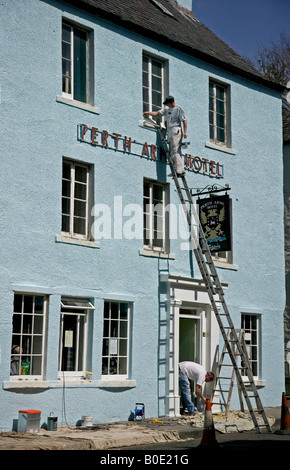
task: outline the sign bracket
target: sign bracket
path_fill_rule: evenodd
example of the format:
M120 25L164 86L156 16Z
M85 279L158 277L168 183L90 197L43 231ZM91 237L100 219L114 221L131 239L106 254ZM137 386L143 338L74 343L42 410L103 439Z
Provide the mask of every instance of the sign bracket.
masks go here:
M219 192L226 191L226 195L227 193L227 191L231 190L231 189L227 183L225 186L217 185L219 184L215 184L213 185L208 185L205 187L201 189L202 188L192 188L191 191L191 195L194 197L199 197L200 195L211 194ZM197 191L194 193L193 189Z

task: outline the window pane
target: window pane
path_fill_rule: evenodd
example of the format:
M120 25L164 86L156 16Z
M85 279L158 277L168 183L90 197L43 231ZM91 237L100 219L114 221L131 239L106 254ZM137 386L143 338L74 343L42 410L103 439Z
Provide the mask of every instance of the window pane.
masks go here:
M82 235L86 235L86 220L82 218L74 217L74 233L77 234Z
M147 72L143 72L143 87L147 87L148 89L149 85L149 74Z
M162 63L160 62L158 62L154 60L152 60L152 74L161 77L162 69Z
M21 313L22 311L22 295L15 295L14 300L14 312L17 313L17 312Z
M65 24L63 24L62 27L62 40L68 42L70 42L71 28L71 27Z
M71 164L64 162L63 165L63 178L69 180L71 179Z
M219 114L217 114L217 126L221 128L224 128L225 127L225 123L224 116Z
M70 197L71 191L71 186L70 181L64 180L63 179L62 186L62 192L63 196L65 196Z
M85 201L75 200L74 203L74 215L77 217L85 217L86 215L86 203Z
M162 96L160 92L153 91L152 94L152 106L154 106L156 108L161 108L162 104Z
M148 72L149 60L149 58L145 56L143 56L143 70Z
M76 181L86 183L87 181L87 168L81 166L77 166L76 164L75 171L75 179Z
M42 296L35 296L35 305L34 312L39 314L43 313L44 303L44 297Z
M69 60L71 59L71 45L65 42L63 42L62 45L62 57Z
M121 321L120 324L120 337L124 338L127 337L127 326L129 324L125 321Z
M65 232L70 232L70 220L69 216L67 216L63 215L62 218L62 231Z
M74 28L74 99L79 101L86 102L86 65L87 61L86 56L86 33L83 31Z
M155 90L161 93L162 87L162 82L160 77L153 76L152 79L152 86L153 90Z
M217 128L217 140L221 142L225 142L225 133L224 129Z
M33 311L33 296L24 295L24 312L27 313L32 313Z
M63 198L62 201L62 210L63 214L65 214L69 215L70 213L70 200L66 198Z
M126 303L121 303L120 306L120 318L123 319L127 319L128 311L128 304Z
M117 319L118 317L118 304L116 303L111 303L111 318L113 319Z

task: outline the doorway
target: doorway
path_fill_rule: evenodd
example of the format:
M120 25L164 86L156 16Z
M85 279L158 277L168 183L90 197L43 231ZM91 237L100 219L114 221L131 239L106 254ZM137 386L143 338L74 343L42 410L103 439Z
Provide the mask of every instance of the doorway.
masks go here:
M199 324L200 318L197 314L197 310L185 309L180 309L179 322L179 362L186 361L199 362L200 358L200 351L199 344L200 346L199 335Z

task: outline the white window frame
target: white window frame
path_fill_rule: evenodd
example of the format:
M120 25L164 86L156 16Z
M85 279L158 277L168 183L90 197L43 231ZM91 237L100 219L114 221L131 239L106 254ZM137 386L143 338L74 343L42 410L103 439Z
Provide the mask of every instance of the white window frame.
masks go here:
M61 303L59 349L59 355L58 374L59 378L68 377L68 378L77 379L84 378L86 369L88 350L88 330L89 312L94 310L94 306L88 300L78 299L62 299ZM77 338L76 337L75 364L75 370L72 371L62 370L63 351L64 347L63 340L65 315L76 316L77 328L76 332ZM82 340L83 345L82 348L82 360L83 362L81 371L78 364L79 356L80 332L80 325L81 319L84 319L83 339Z
M247 351L251 366L254 362L256 365L256 374L252 366L252 371L254 378L258 381L260 373L260 365L261 367L260 360L261 356L260 355L261 351L260 336L260 328L261 328L260 324L261 318L260 320L260 315L249 313L242 313L241 318L241 329L244 330L244 334ZM252 357L252 348L256 348L256 357L254 360ZM246 316L251 325L247 329L245 326ZM255 320L256 328L253 328L253 320ZM246 376L242 369L242 376ZM253 338L255 333L255 341Z
M142 95L143 111L155 111L162 108L162 104L165 98L165 95L168 94L168 77L167 79L168 74L167 69L168 71L167 61L157 56L152 55L144 51L143 50L142 59L142 74L144 74L144 58L148 59L148 88L144 83L144 76L142 82ZM161 106L153 110L152 93L153 95L152 80L153 74L152 69L152 61L155 61L161 64ZM144 88L148 89L148 106L149 107L145 106L145 102L147 105L147 101L144 101Z
M29 357L30 359L31 369L33 369L33 360L37 358L41 358L41 374L29 374L25 375L21 374L21 366L20 369L20 374L14 375L10 375L10 380L17 380L29 377L30 380L37 379L39 380L44 379L45 371L45 362L47 327L48 303L48 297L43 294L39 294L15 292L14 297L14 306L15 304L15 296L22 296L22 301L21 312L16 312L13 308L13 315L21 316L20 320L21 322L21 331L19 332L12 331L12 347L16 344L20 346L21 351L17 354L11 352L11 354L21 365L22 359ZM33 297L32 312L25 312L24 308L25 302L24 303L25 297ZM41 314L35 310L36 303L35 302L37 296L43 298L43 313ZM35 332L36 319L37 315L42 317L42 333ZM42 338L41 351L37 353L33 352L34 340ZM31 352L24 351L27 347ZM27 321L25 326L25 317L27 317ZM29 329L28 331L24 331L25 328ZM31 316L31 323L29 320ZM20 339L16 341L17 337Z
M209 83L209 138L210 142L216 145L223 147L231 148L231 117L230 94L230 85L223 83L213 79L210 79ZM218 138L218 132L217 117L219 113L217 111L217 102L219 101L217 97L217 87L220 87L224 89L224 126L219 128L224 129L224 142ZM212 84L213 90L213 110L211 110L210 99L211 99L210 88ZM211 112L213 117L213 124L211 124L211 120L210 118ZM211 136L211 127L213 131L213 136Z
M102 380L121 380L129 378L130 356L131 325L132 306L130 302L122 301L105 300L104 305L103 330L102 362ZM127 305L127 320L120 319L120 307L121 303ZM126 374L122 374L118 373L118 370L120 366L120 359L126 358ZM110 360L116 358L117 360L117 374L113 373L109 370ZM120 330L121 322L126 322L127 322L127 336L120 336ZM126 355L120 354L120 341L127 339ZM118 322L117 336L113 336L110 334L111 330L112 322ZM111 314L112 310L112 304L118 305L118 318L112 318ZM108 373L104 374L104 360L108 361ZM105 335L105 321L108 321L108 335ZM104 354L105 350L105 341L107 341L108 354ZM117 353L111 353L110 349L111 347L115 350L117 346ZM108 305L108 315L105 314L106 304ZM111 341L114 340L114 343Z
M165 253L169 253L169 215L167 210L166 210L168 194L168 187L166 184L155 181L144 179L143 190L143 235L144 249L147 250ZM155 212L158 219L162 221L157 224L157 232L161 233L161 236L156 238L162 241L162 246L154 245L154 222ZM156 205L153 198L154 186L159 186L162 190L162 202ZM149 196L145 195L145 184L149 189ZM161 216L157 214L161 210L162 212ZM144 236L147 231L148 236ZM145 243L148 238L149 243Z
M93 47L92 32L85 28L66 19L63 19L62 24L62 29L64 25L70 28L70 50L71 72L71 91L70 93L63 91L63 79L64 77L62 69L62 97L66 99L72 100L81 103L85 103L93 105L93 85L94 81L93 74L94 67L93 62ZM84 32L86 36L86 94L85 101L80 101L75 99L74 82L74 31L77 30ZM62 66L63 68L63 61L68 59L62 55ZM62 36L62 45L64 41Z
M62 185L66 182L70 185L70 195L68 196L64 194L64 190L62 188L62 202L65 200L69 200L70 209L69 210L69 214L63 212L63 204L62 207L62 217L69 217L69 231L63 231L63 220L62 223L62 227L61 234L66 237L83 240L91 240L91 236L90 232L91 226L91 219L90 214L92 206L93 191L92 186L92 166L81 162L63 158L63 165L65 164L70 165L70 180L64 178L63 169L62 170ZM86 185L86 199L81 199L75 198L75 183L80 184ZM83 234L79 233L74 230L74 220L78 217L85 219L85 233ZM85 213L84 217L76 216L75 213L75 201L85 202ZM77 181L75 175L76 171L76 167L80 167L86 169L86 182L84 183Z

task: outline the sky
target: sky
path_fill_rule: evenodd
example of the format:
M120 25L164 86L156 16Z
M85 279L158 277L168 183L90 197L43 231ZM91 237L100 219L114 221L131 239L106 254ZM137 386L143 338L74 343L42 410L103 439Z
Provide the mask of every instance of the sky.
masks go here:
M251 60L255 63L258 53L259 47L268 46L273 42L275 43L279 42L281 32L290 38L290 0L192 0L194 15L221 39L242 56Z

